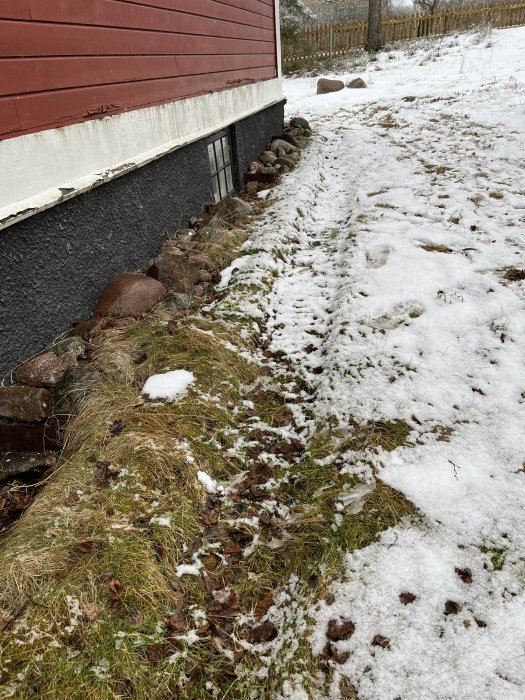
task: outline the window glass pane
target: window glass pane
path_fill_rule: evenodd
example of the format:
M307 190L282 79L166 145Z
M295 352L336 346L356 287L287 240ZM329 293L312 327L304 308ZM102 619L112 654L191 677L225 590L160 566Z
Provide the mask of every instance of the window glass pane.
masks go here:
M222 143L224 162L225 164L229 164L231 162L229 145L226 137L221 138Z
M234 190L233 189L232 169L231 166L227 166L225 170L226 177L227 183L228 193L229 193Z
M217 170L213 144L208 144L208 153L210 168L212 174L216 172Z
M223 166L223 158L220 140L214 141L216 156L217 167L220 168Z
M217 203L221 201L221 197L219 189L218 179L218 175L214 175L212 179L213 183L214 199L216 204Z
M225 197L226 197L227 193L228 193L226 184L226 180L224 170L223 170L219 172L220 189L221 193L221 199Z

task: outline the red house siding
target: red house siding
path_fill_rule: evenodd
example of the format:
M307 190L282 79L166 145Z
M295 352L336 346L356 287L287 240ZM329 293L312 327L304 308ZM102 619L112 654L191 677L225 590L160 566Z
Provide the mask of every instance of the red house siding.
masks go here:
M277 77L274 0L0 0L0 138L6 138L162 103Z

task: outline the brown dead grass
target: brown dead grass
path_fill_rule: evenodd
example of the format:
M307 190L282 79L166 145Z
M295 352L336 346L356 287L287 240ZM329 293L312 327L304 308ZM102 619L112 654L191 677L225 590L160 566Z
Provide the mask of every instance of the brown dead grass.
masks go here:
M510 267L505 270L504 278L509 281L521 281L525 280L525 269L519 268Z
M447 246L439 244L429 243L425 243L418 247L428 252L435 252L448 254L453 252L453 250Z

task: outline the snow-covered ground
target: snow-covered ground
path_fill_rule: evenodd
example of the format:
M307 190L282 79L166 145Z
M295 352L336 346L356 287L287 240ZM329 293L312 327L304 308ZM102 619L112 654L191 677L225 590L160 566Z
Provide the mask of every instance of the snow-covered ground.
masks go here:
M287 111L307 118L316 133L298 169L274 191L275 203L254 238L259 251L284 247L279 273L267 302L272 350L284 351L315 389L317 421L335 417L343 428L375 421L404 421L411 427L410 445L365 456L347 453L345 469L368 479L373 474L407 496L423 515L421 526L402 524L385 532L379 542L347 556L347 580L334 585L335 603L321 603L312 613L316 621L312 641L315 654L323 651L327 619L342 613L355 623L355 633L338 647L352 653L337 671L351 679L361 700L525 699L525 282L505 279L508 268L525 269L525 28L453 37L382 54L361 74L369 88L316 96L314 78L285 80ZM237 266L248 276L276 264L262 252L255 261L246 255ZM391 640L387 649L370 644L377 633ZM405 591L417 597L407 605L398 598ZM458 604L445 614L446 601Z

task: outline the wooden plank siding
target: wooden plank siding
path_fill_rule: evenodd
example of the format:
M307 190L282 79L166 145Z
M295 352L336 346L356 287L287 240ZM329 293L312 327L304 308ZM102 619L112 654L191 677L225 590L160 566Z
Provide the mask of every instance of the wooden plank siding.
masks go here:
M277 77L277 60L274 0L0 0L0 138L7 138L108 115L177 100Z

